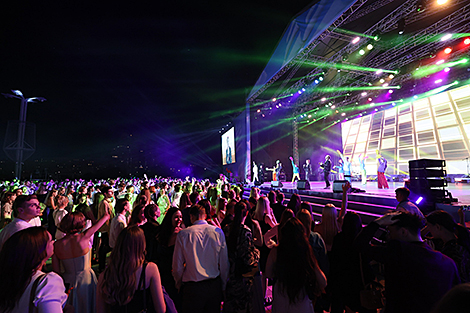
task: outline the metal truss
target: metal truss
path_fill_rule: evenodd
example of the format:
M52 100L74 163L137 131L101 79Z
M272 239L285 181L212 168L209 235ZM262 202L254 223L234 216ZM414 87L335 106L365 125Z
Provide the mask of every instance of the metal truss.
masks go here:
M351 17L348 21L349 22L355 21L356 20L373 12L394 1L395 0L384 0L380 1L377 1L366 7L362 10Z

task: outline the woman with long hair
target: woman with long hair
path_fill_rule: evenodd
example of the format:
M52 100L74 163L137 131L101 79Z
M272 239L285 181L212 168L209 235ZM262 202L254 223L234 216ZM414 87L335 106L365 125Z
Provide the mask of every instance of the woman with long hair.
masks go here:
M131 215L129 221L129 226L140 226L145 224L147 220L146 220L144 212L145 205L139 204L132 210Z
M46 217L47 219L47 229L54 239L57 228L54 221L53 213L56 209L57 208L57 204L58 190L54 189L53 189L51 190L50 190L46 198L45 202L46 208L43 213L45 219Z
M157 235L157 264L160 271L162 284L170 296L174 301L177 308L181 309L181 299L175 286L175 282L172 273L172 262L176 239L178 233L183 228L181 211L175 207L171 207L168 211L160 227L159 233Z
M1 203L1 208L0 225L0 229L4 227L6 224L12 220L13 204L16 198L16 194L12 192L6 192L3 197L3 199Z
M234 312L252 312L253 300L252 302L254 276L259 270L258 264L260 255L259 250L255 248L252 231L244 223L249 211L247 204L240 200L235 206L235 213L233 221L224 230L226 235L228 254L230 265L229 279L226 288L226 297L223 308L223 313Z
M315 297L320 294L321 290L325 288L326 284L326 277L319 268L317 264L305 233L304 227L300 221L295 217L288 220L284 226L280 229L280 240L279 245L272 250L269 256L266 268L267 276L271 278L275 278L276 282L273 288L273 300L272 313L280 312L284 313L295 312L314 312L312 301L315 301Z
M470 282L470 235L468 230L464 227L456 223L453 218L449 213L442 210L438 210L431 213L426 216L427 226L427 230L432 234L433 238L442 240L444 244L440 250L441 253L453 259L456 264L460 277L462 283Z
M84 231L86 224L86 219L83 213L79 212L73 212L64 216L58 228L65 233L65 237L55 242L54 247L55 253L52 259L53 270L62 276L65 283L71 288L68 303L74 307L76 312L81 312L86 313L95 312L95 293L97 281L95 274L91 268L90 241L95 233L109 218L108 211L92 226ZM63 273L60 268L64 269Z
M145 259L145 239L143 231L139 227L134 226L123 229L118 237L115 247L112 252L110 262L108 266L99 278L97 292L97 313L108 312L118 313L121 312L140 312L146 309L146 312L151 312L164 313L166 309L160 278L160 274L157 265L151 262L146 264ZM145 297L146 303L143 302Z
M294 213L295 216L299 210L300 212L301 206L301 202L302 204L301 197L297 194L292 194L292 195L287 205L287 208L291 209Z
M54 272L46 274L41 270L45 263L54 254L54 249L52 237L47 230L41 227L31 227L13 234L5 243L0 253L0 312L27 312L35 306L39 313L54 312L62 312L62 308L67 298L63 281L61 277ZM31 303L31 295L33 293L34 297Z
M167 194L168 186L169 185L165 182L161 184L159 193L157 197L157 201L156 203L160 210L160 215L157 220L158 223L162 223L163 220L167 211L170 207L171 203L169 198Z

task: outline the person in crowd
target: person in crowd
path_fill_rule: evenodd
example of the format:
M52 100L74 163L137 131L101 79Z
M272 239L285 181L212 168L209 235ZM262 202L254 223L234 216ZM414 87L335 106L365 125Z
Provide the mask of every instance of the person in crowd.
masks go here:
M222 299L229 273L229 264L226 243L224 233L220 228L207 224L205 210L202 206L194 205L190 211L192 226L182 230L177 235L172 265L173 267L173 274L177 288L181 290L183 299L182 310L183 313L197 313L201 312L210 313L219 313Z
M67 197L63 196L59 196L57 200L57 206L56 210L54 210L53 214L55 226L57 227L55 235L55 239L59 239L64 238L65 234L59 227L60 223L63 218L68 212L66 209L69 204L69 200Z
M87 198L87 194L82 194L78 196L77 200L78 204L74 211L77 211L83 213L87 220L87 221L91 221L91 225L96 223L96 219L90 207L87 202L88 196Z
M273 298L272 313L280 312L284 313L295 312L314 312L312 301L317 297L326 286L326 278L318 266L315 259L311 248L308 242L303 225L297 218L293 217L287 221L285 225L280 229L280 240L279 245L272 250L269 256L266 268L267 276L276 280L273 289Z
M420 209L412 202L409 199L410 191L408 188L404 187L400 187L395 190L396 198L397 201L399 202L396 208L398 210L407 211L413 214L415 214L421 217L422 218L424 218L424 216Z
M65 283L69 286L70 292L68 299L68 303L73 306L76 312L90 313L95 312L95 307L96 299L95 295L97 280L93 270L91 268L90 241L97 230L110 218L106 213L98 220L96 224L85 230L86 222L85 216L80 212L73 212L64 216L59 227L65 234L64 238L57 240L54 244L54 254L52 260L53 271L61 275ZM64 269L63 273L60 268Z
M336 235L340 230L342 226L344 216L346 212L347 204L347 193L350 187L349 181L342 185L343 192L342 195L342 201L340 213L338 215L336 207L332 204L326 204L324 208L323 207L321 222L315 226L316 231L321 235L324 241L327 248L327 251L331 251L333 240Z
M297 194L293 193L287 205L287 208L291 209L294 213L294 216L300 210L301 206L301 197Z
M279 220L279 221L280 222L270 229L263 235L263 239L266 244L269 248L273 247L278 243L279 239L280 228L291 218L295 216L292 210L291 209L287 209L285 210L284 210ZM277 241L276 243L272 238L276 237Z
M228 255L230 264L229 278L227 284L225 299L223 309L223 313L234 312L244 312L251 313L253 304L253 283L255 274L259 271L258 263L259 261L259 250L255 247L252 233L250 228L243 224L249 212L246 202L240 201L235 206L235 211L234 220L224 230L227 242Z
M111 250L109 243L110 221L108 220L99 229L101 241L98 253L99 257L99 271L101 272L105 269L106 261L106 257L107 253ZM109 215L111 220L115 217L114 209L111 204L114 194L112 188L108 186L105 186L100 188L104 198L99 204L98 209L98 219L105 215Z
M227 200L224 198L218 198L216 204L216 213L219 224L221 224L226 214L226 210Z
M123 229L127 227L129 219L128 216L130 214L131 210L130 202L125 198L121 198L116 201L115 210L115 217L111 221L109 231L109 245L112 249L115 246L118 236Z
M16 198L16 194L12 192L6 192L3 198L1 206L0 226L0 230L2 228L8 223L12 220L13 204Z
M118 199L123 198L125 197L126 189L126 184L123 182L119 182L117 188L118 189L114 191L114 199Z
M17 232L10 237L6 241L0 253L0 312L32 312L35 310L40 313L57 312L63 312L63 306L67 300L67 296L62 278L53 272L47 274L41 271L47 260L53 255L54 251L53 241L52 237L46 229L41 227L29 227ZM21 196L24 197L33 197L31 196Z
M116 244L111 254L110 263L103 273L99 277L97 292L97 302L96 300L97 313L142 312L151 312L164 313L166 309L159 271L155 263L145 261L145 237L143 231L137 226L126 227L119 235Z
M207 199L203 199L199 201L198 204L202 206L206 209L206 216L208 224L215 226L220 228L221 226L219 222L218 221L217 216L215 212L215 210L211 205L210 201Z
M272 207L276 202L276 192L274 190L270 190L267 196L267 197L269 201L271 207L272 209Z
M0 233L0 252L2 249L2 247L6 240L12 236L15 233L26 228L32 227L32 225L28 222L37 217L41 214L41 207L38 200L37 201L37 196L33 194L28 196L24 195L17 197L14 204L13 209L16 217L13 220L13 221L5 226Z
M146 260L150 262L156 260L157 244L156 237L160 228L160 224L156 221L160 215L160 211L157 205L152 203L147 205L144 209L144 216L147 222L139 227L144 231L146 242Z
M361 306L360 297L360 291L364 289L364 285L369 283L375 278L369 264L369 260L363 259L357 250L353 248L354 239L362 229L362 221L359 215L353 212L347 212L344 218L341 232L337 234L334 238L333 244L330 255L330 274L328 278L328 285L332 295L331 308L331 313L339 313L344 311L346 306L356 312L372 312L376 313L376 310L370 311Z
M470 283L463 283L453 287L450 291L448 291L432 311L431 313L466 313L468 310L468 300L470 297Z
M171 206L176 207L178 207L180 203L180 200L181 196L183 193L181 189L181 185L180 184L176 184L174 188L174 191L171 197Z
M56 189L52 189L48 194L45 201L46 208L43 213L44 217L47 221L47 228L51 235L55 238L55 234L57 228L54 221L53 213L57 208L57 204L58 190Z
M160 210L160 214L158 219L157 220L158 224L162 222L167 210L170 208L171 202L167 194L168 187L168 183L162 183L157 199L157 203L156 203Z
M275 216L276 220L280 220L283 212L283 211L288 208L284 205L284 194L281 192L277 192L276 195L276 202L272 204L271 203L271 207Z
M173 257L177 235L183 228L181 211L175 207L171 207L163 220L157 236L157 245L156 262L160 271L162 284L170 296L173 300L178 311L181 311L181 298L175 285L175 281L172 274L172 265Z
M144 210L145 206L141 204L137 205L132 211L129 221L129 226L141 226L147 222L145 217Z
M439 251L450 258L454 261L458 269L460 278L462 283L470 282L470 233L466 228L456 223L453 218L448 212L441 210L436 210L426 216L427 230L430 232L434 239L438 239L442 240L443 244Z
M258 200L260 196L260 192L259 188L255 187L252 187L250 190L250 194L249 198L251 199L252 198L257 201Z
M439 252L435 251L422 241L420 231L424 225L424 220L418 216L407 212L395 212L384 215L372 222L361 231L354 241L354 245L361 253L363 257L372 259L384 264L385 282L386 312L399 312L403 313L430 312L434 305L455 285L460 283L458 271L453 260ZM389 234L389 241L385 246L371 245L370 242L376 232L381 227L387 227Z
M303 225L304 225L310 246L311 246L316 260L322 271L327 276L329 272L329 262L328 260L326 246L320 234L312 229L313 224L312 221L312 216L309 210L301 209L296 216Z
M254 219L258 221L263 235L269 230L277 224L277 222L272 211L270 207L269 200L264 195L258 199L255 212L254 213ZM266 264L269 253L271 249L267 246L267 242L264 242L262 247L260 249L260 269L262 273L263 294L265 298L266 293L267 283L266 268ZM269 299L267 299L266 303L269 304Z
M192 205L192 203L189 196L189 193L185 192L181 195L180 201L179 208L182 212L183 218L183 222L186 227L189 227L191 224L189 212L190 208Z
M237 202L237 200L233 199L229 201L226 207L226 213L224 218L220 225L222 229L224 229L226 225L230 224L233 219L234 215L234 208Z

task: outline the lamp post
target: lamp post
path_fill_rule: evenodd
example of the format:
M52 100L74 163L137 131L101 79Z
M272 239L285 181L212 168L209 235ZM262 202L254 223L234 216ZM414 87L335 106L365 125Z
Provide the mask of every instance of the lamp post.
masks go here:
M15 147L16 152L15 169L15 175L17 179L21 179L21 175L23 160L23 154L25 147L24 140L25 134L26 122L27 104L30 103L44 102L46 99L42 97L37 97L25 98L21 91L17 90L12 90L13 94L9 94L1 93L7 98L15 98L21 100L20 115L18 127L18 134L17 141Z

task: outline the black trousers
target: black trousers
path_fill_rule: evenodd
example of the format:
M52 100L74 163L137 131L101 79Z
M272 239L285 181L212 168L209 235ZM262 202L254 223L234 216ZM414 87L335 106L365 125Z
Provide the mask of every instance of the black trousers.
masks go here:
M220 313L220 308L223 296L222 291L222 281L219 276L218 278L195 282L184 282L181 290L182 294L182 313Z
M324 171L324 180L326 184L326 187L329 187L330 185L329 178L330 172Z
M103 232L105 233L101 233L101 242L98 253L99 270L102 271L105 269L106 263L106 254L112 250L109 245L109 236L107 232Z

